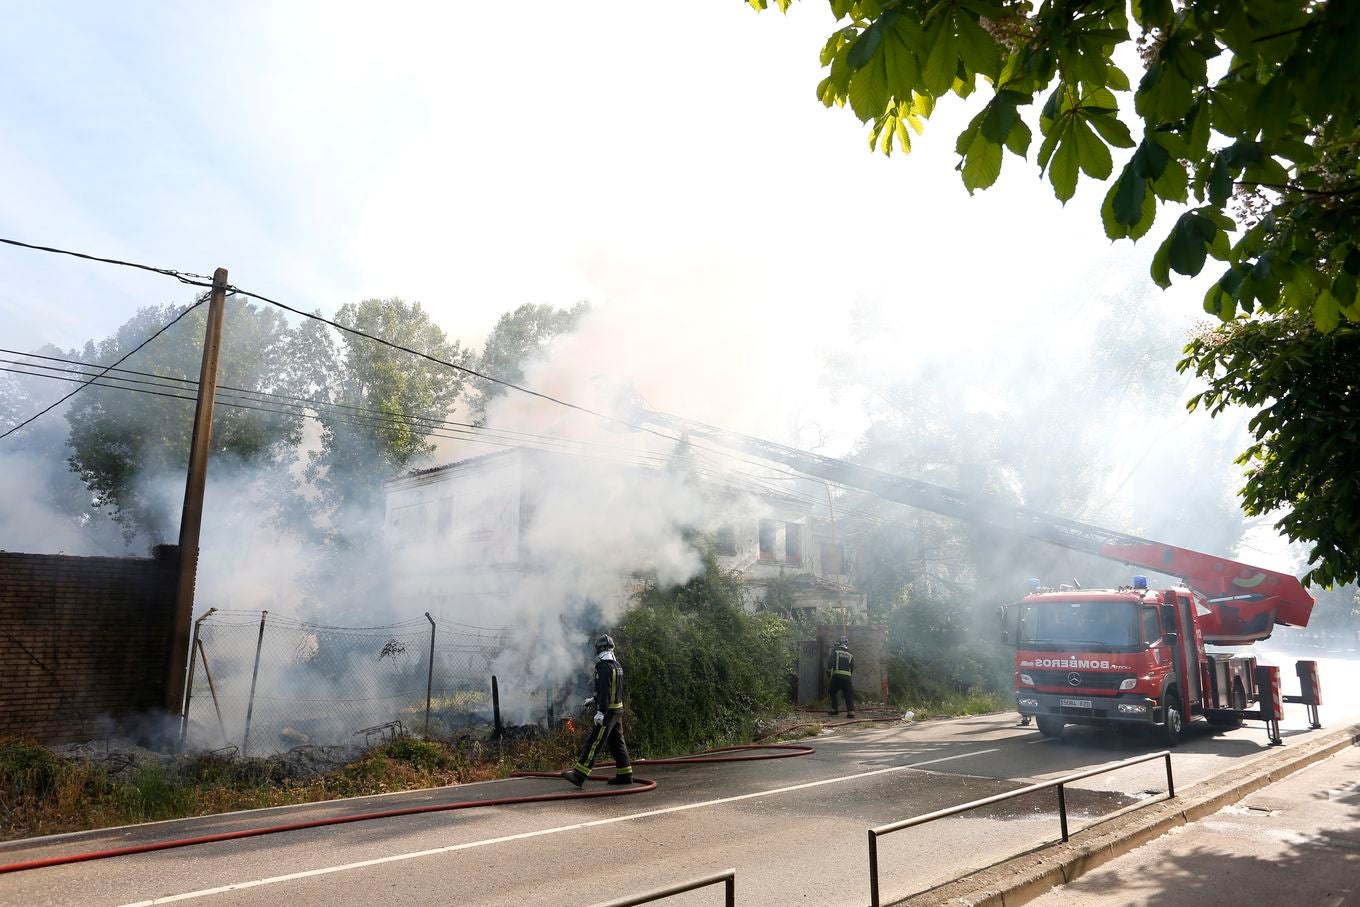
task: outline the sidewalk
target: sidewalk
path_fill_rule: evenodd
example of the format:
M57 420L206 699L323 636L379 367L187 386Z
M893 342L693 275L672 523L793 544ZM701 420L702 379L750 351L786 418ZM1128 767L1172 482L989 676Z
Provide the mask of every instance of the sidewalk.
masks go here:
M1156 905L1160 907L1185 907L1236 903L1335 906L1360 904L1360 746L1353 746L1252 794L1236 804L1188 825L1182 826L1028 903L1045 907L1090 907L1110 905Z

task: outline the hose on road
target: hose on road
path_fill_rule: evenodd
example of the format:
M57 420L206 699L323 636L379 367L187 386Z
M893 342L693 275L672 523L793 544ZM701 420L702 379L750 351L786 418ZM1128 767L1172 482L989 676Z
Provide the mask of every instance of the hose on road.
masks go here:
M177 848L371 820L482 807L632 795L654 790L658 784L652 780L634 777L632 785L601 790L560 792L524 796L469 800L351 814L307 821L273 825L212 834L150 842L143 844L63 855L0 865L0 874L3 874ZM753 745L718 748L675 758L635 761L633 765L669 765L764 760L809 755L816 751L812 747L797 745ZM555 772L515 772L513 777L560 778ZM742 751L775 750L779 752L756 754ZM600 768L612 767L614 763L603 763Z

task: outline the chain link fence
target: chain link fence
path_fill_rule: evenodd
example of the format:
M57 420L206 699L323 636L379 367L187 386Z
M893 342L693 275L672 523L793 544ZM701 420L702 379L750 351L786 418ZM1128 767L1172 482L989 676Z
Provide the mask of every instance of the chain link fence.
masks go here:
M496 663L509 649L509 633L423 617L376 627L336 627L306 622L273 613L213 609L195 623L189 689L182 725L183 744L190 749L238 748L243 755L262 755L302 745L368 744L412 732L448 737L462 730L492 727L495 716L491 687Z

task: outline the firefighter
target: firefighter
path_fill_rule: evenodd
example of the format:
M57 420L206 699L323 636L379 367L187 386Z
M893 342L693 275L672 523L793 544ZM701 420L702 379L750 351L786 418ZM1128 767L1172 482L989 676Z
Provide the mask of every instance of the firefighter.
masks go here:
M852 683L853 671L853 656L849 649L849 639L843 636L838 639L830 658L831 676L829 691L831 703L830 715L838 715L838 693L843 693L849 718L855 718L854 692Z
M575 765L560 775L578 788L583 786L603 747L607 745L614 760L616 775L606 783L613 785L632 784L631 761L623 735L622 722L624 673L614 651L615 643L607 633L596 640L594 697L585 704L595 704L594 725Z

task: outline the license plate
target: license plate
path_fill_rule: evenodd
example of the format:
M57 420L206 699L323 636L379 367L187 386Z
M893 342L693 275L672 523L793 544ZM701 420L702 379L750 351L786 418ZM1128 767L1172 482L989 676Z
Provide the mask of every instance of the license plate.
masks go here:
M1083 708L1089 709L1092 708L1092 701L1083 699L1065 699L1060 699L1060 707Z

